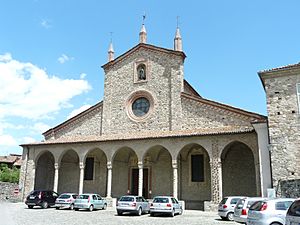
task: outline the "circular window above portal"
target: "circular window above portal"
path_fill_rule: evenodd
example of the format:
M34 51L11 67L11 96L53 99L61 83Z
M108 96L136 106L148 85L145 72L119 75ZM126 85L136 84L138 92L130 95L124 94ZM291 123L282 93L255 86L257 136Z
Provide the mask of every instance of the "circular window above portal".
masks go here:
M132 119L136 121L140 121L143 120L148 117L151 113L153 109L154 102L153 98L151 94L145 91L139 91L134 93L133 93L129 98L127 102L127 110L128 116Z

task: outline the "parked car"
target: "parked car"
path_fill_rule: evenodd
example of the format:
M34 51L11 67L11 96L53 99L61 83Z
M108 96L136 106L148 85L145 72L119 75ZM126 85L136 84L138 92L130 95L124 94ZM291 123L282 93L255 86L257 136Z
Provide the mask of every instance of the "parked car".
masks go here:
M130 195L126 196L123 196L118 200L117 205L117 214L120 215L121 215L125 212L134 213L138 215L139 216L144 213L149 213L150 208L149 207L149 202L141 196L135 196Z
M72 210L73 210L74 206L75 199L78 197L78 194L74 193L64 193L62 194L56 199L55 204L56 209L64 208L68 208Z
M251 205L255 202L260 200L264 200L267 198L257 197L244 197L239 200L234 208L234 212L233 219L235 222L244 223L248 222L247 221L247 219L248 211Z
M243 198L243 196L227 196L229 197L224 197L220 203L219 202L218 209L218 214L223 220L227 220L231 221L233 220L234 208L237 203L239 199Z
M31 209L35 206L40 206L45 209L51 206L55 205L55 202L58 196L59 195L55 192L50 190L34 190L28 195L25 201L25 204Z
M107 203L106 199L102 198L100 195L96 194L84 193L86 194L82 194L77 197L74 203L74 208L77 212L80 209L89 209L87 210L92 211L95 209L106 209L107 207Z
M175 214L177 214L181 215L183 211L182 206L178 201L176 198L169 196L156 196L158 197L154 197L153 201L150 205L150 216L153 216L157 214L168 214L173 217L174 217Z
M286 225L299 225L300 223L300 199L298 199L294 201L289 208L286 215Z
M261 200L256 202L250 206L248 213L247 221L247 225L281 225L285 224L285 219L287 211L289 207L293 202L296 199L288 198L275 198L273 199Z

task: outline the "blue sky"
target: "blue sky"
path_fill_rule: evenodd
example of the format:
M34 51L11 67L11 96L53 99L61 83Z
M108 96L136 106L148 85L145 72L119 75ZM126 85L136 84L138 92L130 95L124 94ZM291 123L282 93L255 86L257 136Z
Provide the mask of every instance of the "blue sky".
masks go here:
M254 112L266 115L266 101L264 91L256 71L300 62L300 47L299 43L300 31L300 1L296 0L281 1L277 0L254 0L250 1L230 0L185 1L131 0L124 1L72 0L0 0L0 155L23 152L18 144L43 140L42 132L64 121L77 112L102 100L104 75L101 65L107 63L107 54L110 38L110 32L113 32L113 42L116 56L125 52L137 44L142 21L142 16L146 11L146 19L145 23L148 36L147 43L172 49L176 25L176 17L180 16L179 23L183 40L183 49L187 56L185 63L185 78L203 97Z

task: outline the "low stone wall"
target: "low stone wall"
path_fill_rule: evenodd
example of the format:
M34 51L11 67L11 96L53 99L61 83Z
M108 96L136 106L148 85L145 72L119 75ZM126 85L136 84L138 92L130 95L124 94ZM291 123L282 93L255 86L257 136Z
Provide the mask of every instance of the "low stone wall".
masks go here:
M19 197L18 193L14 192L18 190L18 184L11 183L5 182L0 182L0 201L8 201L15 202L19 201Z
M279 182L279 186L277 192L277 196L280 197L298 198L300 197L300 179L293 179L289 180L284 180Z

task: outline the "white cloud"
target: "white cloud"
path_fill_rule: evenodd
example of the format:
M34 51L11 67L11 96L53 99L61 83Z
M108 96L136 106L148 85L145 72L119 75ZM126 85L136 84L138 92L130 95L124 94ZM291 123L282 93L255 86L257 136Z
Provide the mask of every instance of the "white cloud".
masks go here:
M74 96L79 95L91 89L91 88L87 81L83 80L66 79L62 79L55 76L51 76L46 73L46 71L31 63L26 62L26 63L14 60L9 53L0 56L0 119L10 116L14 116L32 119L40 119L49 117L49 114L57 112L62 108L70 106L69 102Z
M46 19L42 19L42 21L40 23L41 26L47 29L52 27L51 22L50 20Z
M58 61L62 64L64 64L66 62L75 59L72 57L70 57L64 54L62 54L58 59Z
M82 112L91 107L91 105L83 105L83 106L79 108L74 110L68 115L67 119L69 119L77 115Z
M51 127L48 125L44 123L40 122L36 123L35 123L32 128L32 130L33 130L39 134L41 134L50 129Z
M15 146L17 145L17 141L12 137L14 136L8 135L2 134L4 135L0 135L0 146Z
M84 79L87 75L86 73L81 73L80 75L80 79Z
M22 141L24 141L22 142L26 144L27 143L33 143L37 142L34 138L30 137L23 137Z

